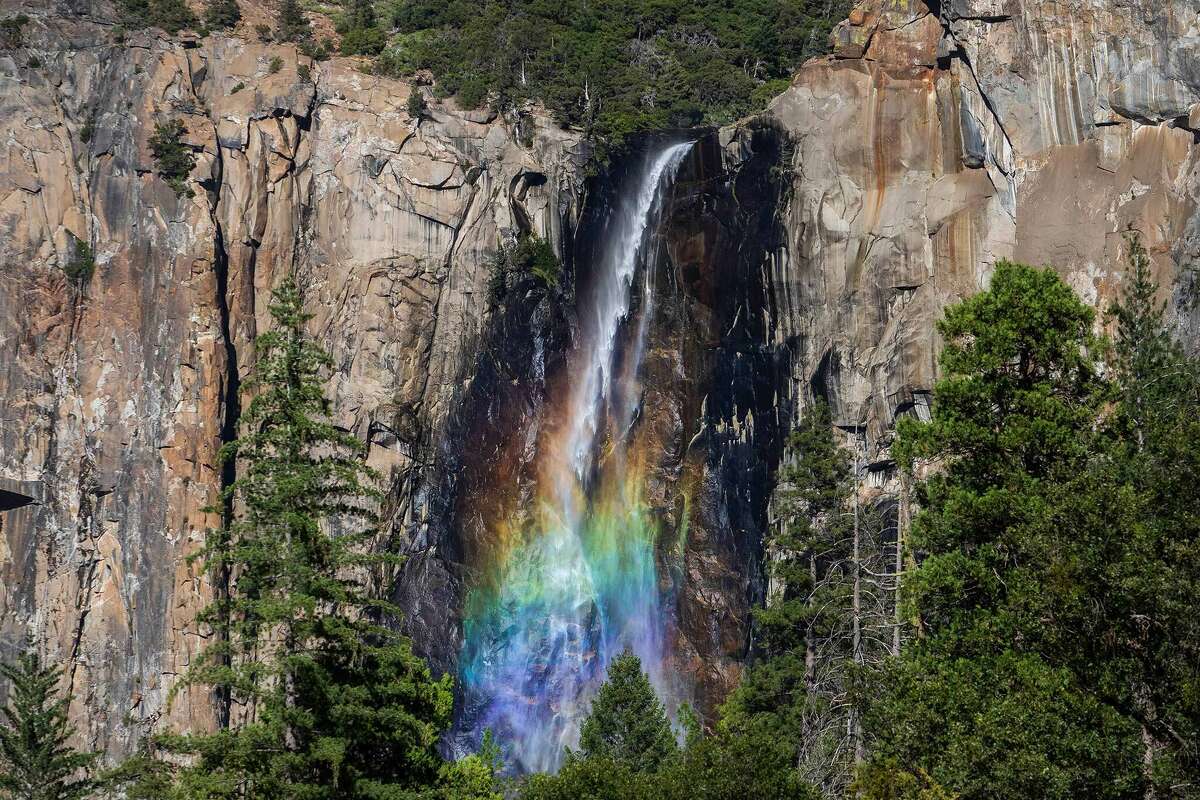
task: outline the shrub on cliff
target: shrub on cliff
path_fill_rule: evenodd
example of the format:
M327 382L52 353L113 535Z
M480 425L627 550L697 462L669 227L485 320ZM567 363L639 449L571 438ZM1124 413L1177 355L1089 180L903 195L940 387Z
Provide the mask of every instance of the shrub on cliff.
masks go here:
M524 235L514 244L501 248L491 262L489 275L488 292L490 302L497 302L503 299L508 290L510 281L533 277L543 288L552 290L558 287L562 271L562 265L549 242L533 234Z
M67 743L75 734L67 713L70 698L63 696L59 688L62 678L62 667L43 665L36 653L30 650L10 664L0 664L0 673L8 682L8 705L0 711L3 717L0 727L0 793L7 797L34 800L80 800L90 795L95 785L88 775L97 755L77 751Z
M119 6L122 24L131 28L157 27L172 35L182 29L193 28L197 25L197 19L184 0L120 0Z
M212 30L224 30L234 28L241 19L241 11L237 0L209 0L204 12L204 21L207 27Z
M378 55L387 43L387 34L378 23L372 0L352 0L349 10L340 16L336 28L341 37L340 52L344 55Z
M406 104L406 110L409 116L415 121L419 121L425 117L428 111L427 103L422 92L418 87L413 86Z
M456 95L465 106L478 106L493 98L503 109L527 99L541 100L564 124L578 126L611 146L638 130L727 122L755 109L755 89L788 77L806 59L826 51L829 30L849 12L850 0L729 0L598 2L525 3L508 0L480 5L473 0L398 0L392 7L391 22L407 68L432 70L441 93ZM388 67L399 68L400 57L391 55Z
M70 285L78 290L84 289L91 280L95 267L94 253L88 242L72 237L72 252L67 262L63 267L64 273Z
M187 130L181 120L175 119L157 124L149 143L157 172L171 187L177 196L192 195L191 189L187 187L186 181L195 164L195 157L191 149L182 139Z
M312 42L313 32L305 11L298 0L282 0L276 15L276 26L274 34L275 40L281 42L304 43Z
M532 275L548 288L557 287L561 274L562 266L550 242L531 234L522 238L509 255L509 261L513 268Z

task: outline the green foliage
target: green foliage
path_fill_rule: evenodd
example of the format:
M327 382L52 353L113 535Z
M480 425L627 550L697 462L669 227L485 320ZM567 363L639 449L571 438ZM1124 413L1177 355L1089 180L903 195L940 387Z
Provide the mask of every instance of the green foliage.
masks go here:
M1062 504L1070 510L1078 538L1071 553L1076 563L1088 567L1072 571L1078 595L1065 605L1063 628L1080 632L1057 643L1056 653L1100 697L1141 726L1158 796L1200 796L1200 621L1196 614L1196 587L1200 585L1200 509L1195 488L1200 475L1200 363L1171 338L1163 326L1164 304L1155 300L1159 288L1150 275L1150 260L1136 235L1128 242L1131 280L1123 300L1109 311L1118 328L1110 365L1117 384L1116 406L1104 421L1100 450L1083 477L1062 487Z
M96 115L93 110L88 116L80 130L80 140L85 144L90 143L95 133Z
M160 28L171 35L181 30L196 27L198 21L184 0L118 0L123 25L137 29L152 27Z
M534 235L529 235L521 239L514 250L509 255L509 262L512 268L522 273L529 273L549 289L557 287L561 273L561 265L550 243Z
M225 507L238 512L222 529L210 535L199 555L214 584L229 587L198 617L215 635L185 677L185 685L210 685L232 705L252 712L214 734L162 737L160 746L186 759L170 775L173 797L401 798L436 785L445 772L435 746L450 721L453 700L448 676L434 681L426 664L412 653L410 642L383 623L398 611L378 595L399 560L374 548L378 476L362 462L363 444L329 423L322 378L333 362L307 335L299 290L289 278L272 294L273 329L258 338L256 371L246 388L253 398L242 417L243 435L223 449L223 458L237 460L238 477L224 492Z
M608 680L598 693L582 729L579 752L569 754L558 775L533 775L521 787L521 800L628 800L726 800L737 797L752 797L758 800L804 800L818 796L810 787L803 784L795 767L795 751L786 742L760 730L732 733L726 730L705 738L693 713L684 711L688 732L686 748L678 748L662 705L654 693L637 657L627 652L610 664Z
M709 737L691 736L686 748L679 757L669 761L656 777L657 793L649 796L672 800L728 800L732 798L754 798L758 800L810 800L821 796L813 787L805 784L796 768L795 751L788 744L762 729L735 733L720 731Z
M95 264L94 255L91 247L86 241L78 239L72 236L72 254L63 269L69 284L77 290L82 290L90 281L94 273Z
M386 34L381 28L375 27L351 29L342 35L340 46L341 55L377 55L385 48L387 39Z
M22 13L0 20L0 43L9 48L21 48L24 44L24 27L29 24L30 18Z
M209 0L205 8L204 17L205 25L212 30L227 30L235 27L241 19L241 10L237 0Z
M0 674L9 681L9 704L0 711L4 718L0 728L0 793L14 800L78 800L90 794L95 785L87 775L97 754L77 752L66 743L75 734L67 715L69 698L61 696L58 687L63 675L60 666L43 666L36 653L30 650L11 664L0 664Z
M232 87L230 91L230 95L235 94L241 91L245 88L245 82L240 81Z
M341 36L340 52L344 55L377 55L383 50L387 42L387 34L379 24L375 11L373 0L351 0L349 9L339 20L337 27L338 32Z
M263 23L259 23L254 26L255 33L260 42L267 43L271 42L273 38L271 27Z
M606 758L581 759L572 757L567 759L557 775L536 774L530 777L522 787L521 800L624 800L653 797L653 777L638 775L625 763Z
M895 542L888 539L881 515L871 506L860 504L853 490L852 454L836 442L830 410L821 402L807 411L789 439L775 499L778 528L768 541L769 568L775 589L765 607L756 611L756 657L723 709L722 726L729 734L769 742L783 754L779 761L830 796L841 797L851 780L856 756L863 748L857 705L849 700L856 669L891 655L895 608L890 583L895 562Z
M268 74L276 74L283 68L283 61L281 57L277 56L273 56L270 60L268 66Z
M315 43L311 39L300 42L298 47L299 51L304 55L316 61L323 61L328 59L333 51L333 45L331 41L327 39L322 39L319 43Z
M520 791L521 800L682 800L728 800L732 798L753 798L757 800L811 800L820 796L814 789L803 784L794 766L794 755L766 736L720 733L712 737L693 736L685 749L664 760L654 773L634 770L628 761L603 756L588 758L570 756L557 775L534 775L527 779Z
M101 775L97 782L100 796L108 800L178 800L182 796L176 789L173 766L155 757L144 746L141 750Z
M827 782L842 785L847 781L853 747L838 747L848 730L844 712L834 711L832 698L845 695L845 676L838 671L851 657L846 637L841 636L848 602L845 583L831 579L844 573L845 546L852 540L845 508L852 484L849 454L834 442L829 408L822 403L809 410L791 436L777 494L781 525L769 542L771 574L782 592L755 614L759 656L724 706L722 724L729 734L766 741L787 752L780 760L785 769L802 762ZM823 654L819 665L814 655L819 648Z
M957 796L943 788L930 778L928 774L922 770L911 772L903 769L893 760L880 760L864 766L860 771L851 789L853 797L863 800L956 800Z
M1141 796L1140 751L1136 728L1087 693L1066 669L1052 667L1038 654L1023 654L1000 648L999 655L979 655L972 658L950 658L930 647L888 663L881 673L882 697L872 704L864 723L878 733L874 745L874 758L926 773L963 798L1040 798L1066 800L1077 798L1132 798Z
M757 613L761 653L768 658L782 657L804 648L809 627L829 627L835 620L821 615L831 613L813 608L826 605L810 597L818 585L809 556L811 552L824 552L829 545L845 539L847 519L843 512L852 486L850 454L838 446L833 437L830 410L826 404L818 404L806 414L789 438L788 451L792 458L781 471L778 495L782 519L781 530L770 542L778 554L771 565L772 577L788 588L784 597Z
M488 292L490 301L494 303L504 300L511 283L532 277L543 288L549 290L557 289L561 278L562 266L550 243L532 234L524 236L513 245L501 248L492 261L489 274Z
M607 679L593 700L589 714L581 727L580 752L584 759L602 758L618 761L637 773L653 772L676 751L677 747L664 707L655 694L637 656L627 650L609 664Z
M312 78L311 67L306 64L300 64L297 69L297 76L299 81L306 83L311 82Z
M501 753L489 730L484 735L480 752L443 765L438 788L421 796L430 800L504 800L504 788L500 778L501 766Z
M304 43L312 41L312 29L306 14L299 0L281 0L276 19L275 40L282 42Z
M414 120L419 121L425 117L427 113L427 105L423 94L418 87L413 87L406 104L406 110L409 116Z
M503 108L528 98L542 101L563 123L581 127L613 146L632 131L727 122L753 110L755 88L786 78L806 59L826 51L828 31L849 11L849 0L694 0L690 2L663 2L659 0L546 2L542 0L497 0L483 4L468 0L394 0L390 19L399 36L395 46L413 68L430 68L444 93L456 95L462 104L474 107L492 99Z
M185 195L192 196L192 192L185 182L195 165L195 157L190 147L182 140L187 131L182 121L176 118L166 122L157 124L149 142L157 172L174 191L177 197Z
M912 523L912 545L925 559L905 583L911 613L919 620L923 637L870 681L864 694L876 765L891 761L914 775L923 770L940 785L964 798L1132 798L1145 796L1150 784L1162 796L1194 797L1200 770L1198 755L1200 632L1194 613L1200 549L1200 515L1192 488L1200 473L1194 441L1200 440L1200 372L1164 332L1144 251L1131 241L1131 291L1112 313L1119 326L1109 378L1101 378L1098 361L1102 349L1091 333L1093 315L1053 273L1001 262L989 290L948 310L939 328L946 341L931 423L903 422L896 450L904 460L938 467L916 492L922 511Z

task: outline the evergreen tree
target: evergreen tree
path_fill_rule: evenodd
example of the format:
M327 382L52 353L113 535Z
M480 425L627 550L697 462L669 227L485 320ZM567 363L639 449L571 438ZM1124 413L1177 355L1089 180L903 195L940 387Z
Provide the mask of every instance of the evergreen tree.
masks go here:
M633 798L648 800L655 797L653 777L636 774L627 764L604 757L586 759L568 758L557 775L536 774L529 777L521 787L520 800L629 800Z
M627 649L609 665L607 680L598 691L588 716L581 727L580 752L584 759L603 758L623 764L635 773L652 773L678 749L664 708L654 691L646 674L642 671L640 659Z
M1092 520L1098 512L1080 497L1096 498L1093 468L1099 443L1097 421L1111 392L1097 370L1098 345L1091 333L1093 314L1052 271L999 262L989 290L948 309L938 328L945 341L931 422L902 421L897 451L905 464L918 457L937 471L917 487L922 511L913 522L911 538L924 560L906 582L906 598L923 634L901 656L880 671L866 696L875 767L892 762L911 775L922 774L963 798L1124 798L1140 796L1144 788L1138 730L1131 720L1100 695L1065 654L1083 644L1073 622L1103 594L1091 582L1104 565Z
M1118 425L1127 439L1132 439L1140 450L1145 450L1147 433L1186 404L1194 376L1183 351L1167 332L1163 321L1165 305L1156 301L1158 287L1150 272L1150 259L1138 235L1130 234L1127 238L1130 282L1122 300L1110 307L1109 316L1117 325L1113 364L1121 388Z
M157 171L174 191L177 197L192 196L192 191L187 185L187 179L195 165L195 155L184 139L188 131L180 119L172 119L165 122L156 124L154 134L150 137L149 144Z
M821 787L827 796L842 798L861 747L860 723L849 696L853 666L874 663L888 655L894 616L890 558L880 515L869 507L859 507L851 467L852 455L835 441L830 409L818 403L806 413L790 438L775 498L780 530L768 542L770 581L766 606L757 612L755 660L723 709L723 727L738 735L755 737L787 752L782 768L799 768L802 779Z
M59 666L43 666L35 652L30 649L13 664L0 664L0 672L9 682L9 703L3 710L4 724L0 726L0 794L13 800L75 800L89 796L95 785L87 774L96 757L95 753L81 753L67 744L74 732L67 715L69 698L61 696L58 688L63 672Z
M1194 610L1200 602L1200 501L1194 489L1200 477L1200 367L1171 336L1164 325L1164 304L1157 301L1158 287L1150 274L1150 260L1137 234L1128 236L1130 282L1123 298L1109 310L1117 329L1111 370L1119 388L1116 407L1105 419L1103 446L1089 474L1063 487L1066 505L1081 536L1076 544L1077 560L1099 566L1078 578L1079 591L1104 601L1072 604L1063 615L1065 629L1078 631L1077 637L1064 636L1059 655L1101 698L1135 721L1141 733L1145 778L1159 797L1200 797L1200 625Z
M193 28L198 22L185 0L120 0L119 7L123 23L133 28L157 27L172 35L182 29Z
M222 30L234 28L241 19L241 11L237 0L209 0L205 8L204 19L206 26L213 30Z
M350 9L339 21L337 30L342 36L340 48L343 55L375 55L382 51L387 41L386 33L378 24L373 0L352 0Z
M305 43L310 42L313 36L312 28L302 6L298 0L281 0L276 19L276 40L282 42Z
M186 683L212 686L235 707L227 727L216 734L164 737L165 748L192 755L191 764L177 772L175 787L178 797L390 798L436 785L442 765L435 746L450 717L452 701L448 677L435 682L408 642L382 623L397 611L377 591L397 561L372 551L376 474L362 463L362 443L330 424L320 376L332 365L329 357L305 334L300 292L290 278L275 291L270 309L276 326L257 340L258 363L247 388L254 396L242 418L244 434L225 449L224 458L237 458L238 478L226 489L225 502L236 512L225 528L211 536L199 555L215 584L229 587L199 617L218 635L186 677Z

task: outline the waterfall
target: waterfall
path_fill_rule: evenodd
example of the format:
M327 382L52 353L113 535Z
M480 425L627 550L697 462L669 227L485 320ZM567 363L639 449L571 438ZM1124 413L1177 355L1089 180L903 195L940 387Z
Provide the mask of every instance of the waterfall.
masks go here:
M459 665L460 683L468 710L460 722L460 738L476 743L486 728L497 736L512 766L524 771L554 771L561 761L564 748L577 745L580 724L612 658L628 647L640 656L660 694L673 688L664 670L666 617L656 563L657 527L643 499L644 478L632 440L641 401L641 370L654 298L654 256L660 247L656 238L667 191L692 143L679 143L650 154L643 170L620 195L603 231L604 240L582 299L580 339L571 359L565 398L554 398L548 432L537 446L538 478L532 506L494 535L498 546L490 581L470 589L464 613L464 642ZM634 321L634 299L641 293Z

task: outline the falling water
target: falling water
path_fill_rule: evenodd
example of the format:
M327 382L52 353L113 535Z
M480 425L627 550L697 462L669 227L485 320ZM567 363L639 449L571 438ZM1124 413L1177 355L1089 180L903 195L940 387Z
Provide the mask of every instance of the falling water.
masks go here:
M511 763L525 771L553 771L559 764L565 748L577 744L581 721L611 659L627 646L640 656L660 693L672 689L664 670L664 612L655 559L657 527L643 498L644 474L628 444L641 401L640 371L653 302L655 237L667 190L691 143L669 145L649 157L646 167L609 218L599 259L594 268L578 351L573 354L567 399L539 449L535 507L508 526L490 578L469 592L464 617L464 642L459 675L469 711L464 723L475 742L484 729L491 729L506 748ZM630 318L639 272L641 304L632 332Z

